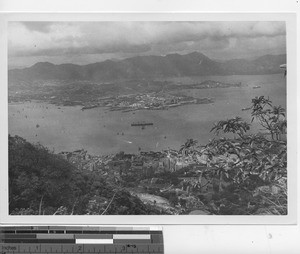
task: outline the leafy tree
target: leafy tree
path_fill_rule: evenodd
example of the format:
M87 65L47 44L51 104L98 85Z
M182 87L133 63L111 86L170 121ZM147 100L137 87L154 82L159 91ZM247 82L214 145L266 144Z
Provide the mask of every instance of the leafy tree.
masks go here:
M242 138L247 131L250 130L250 124L247 123L243 121L241 117L235 117L235 118L224 120L219 122L215 124L211 130L211 132L213 131L218 135L221 130L224 133L230 133L237 134Z
M198 141L193 139L187 139L187 140L181 147L179 151L181 153L184 155L188 155L195 150L196 144L197 146Z
M280 140L281 138L281 134L285 134L286 130L287 123L285 117L285 109L280 106L273 106L271 101L263 96L259 96L261 97L256 97L252 100L252 104L251 108L252 110L251 114L252 118L252 122L253 122L255 118L263 128L271 134L271 139L274 140Z

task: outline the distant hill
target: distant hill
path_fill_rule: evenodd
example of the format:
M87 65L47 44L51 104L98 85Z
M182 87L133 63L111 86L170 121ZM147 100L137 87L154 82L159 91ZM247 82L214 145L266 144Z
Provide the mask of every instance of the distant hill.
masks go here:
M260 57L253 60L237 59L226 61L222 67L223 70L226 75L235 74L249 74L247 75L256 74L269 74L278 73L282 72L279 67L282 63L286 63L286 56L285 54L283 55L265 55Z
M188 76L221 75L246 74L270 74L283 72L279 67L280 64L286 63L286 55L266 55L253 60L237 59L220 62L212 60L206 56L198 52L194 52L186 55L175 54L171 54L164 56L138 56L118 61L108 60L101 62L86 65L64 64L57 65L47 62L40 62L28 68L9 70L9 81L20 80L51 80L55 79L60 80L79 80L102 81L107 81L127 79L143 79Z

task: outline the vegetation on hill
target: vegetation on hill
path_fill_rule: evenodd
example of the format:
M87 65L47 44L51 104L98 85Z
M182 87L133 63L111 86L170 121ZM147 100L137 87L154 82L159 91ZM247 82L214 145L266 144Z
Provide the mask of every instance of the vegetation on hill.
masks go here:
M109 182L95 172L79 170L59 155L55 154L39 144L35 145L31 144L22 138L17 136L13 137L9 135L9 208L10 214L26 215L77 214L144 214L159 213L159 211L145 205L137 198L131 195L126 191L111 181Z

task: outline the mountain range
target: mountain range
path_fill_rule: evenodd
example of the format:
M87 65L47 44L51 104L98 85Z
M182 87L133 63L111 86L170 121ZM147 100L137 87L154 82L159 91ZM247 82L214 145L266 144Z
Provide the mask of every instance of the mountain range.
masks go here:
M286 63L286 55L264 55L253 60L241 59L236 59L220 62L211 59L199 52L194 52L185 55L175 54L169 54L165 56L138 56L124 59L119 61L109 60L86 65L66 64L61 64L57 65L47 62L39 62L28 68L9 70L8 75L9 81L24 80L79 80L102 81L108 81L128 79L147 79L173 77L192 76L221 75L252 75L271 74L283 72L279 67L282 64Z

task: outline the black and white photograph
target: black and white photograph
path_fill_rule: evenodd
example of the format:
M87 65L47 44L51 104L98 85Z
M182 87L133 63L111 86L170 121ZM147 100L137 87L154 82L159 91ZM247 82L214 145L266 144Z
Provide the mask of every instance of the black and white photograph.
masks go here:
M192 21L125 21L67 21L19 20L7 22L8 156L8 173L9 215L202 215L288 216L287 131L289 122L287 112L287 83L289 72L287 61L287 22L278 20Z

